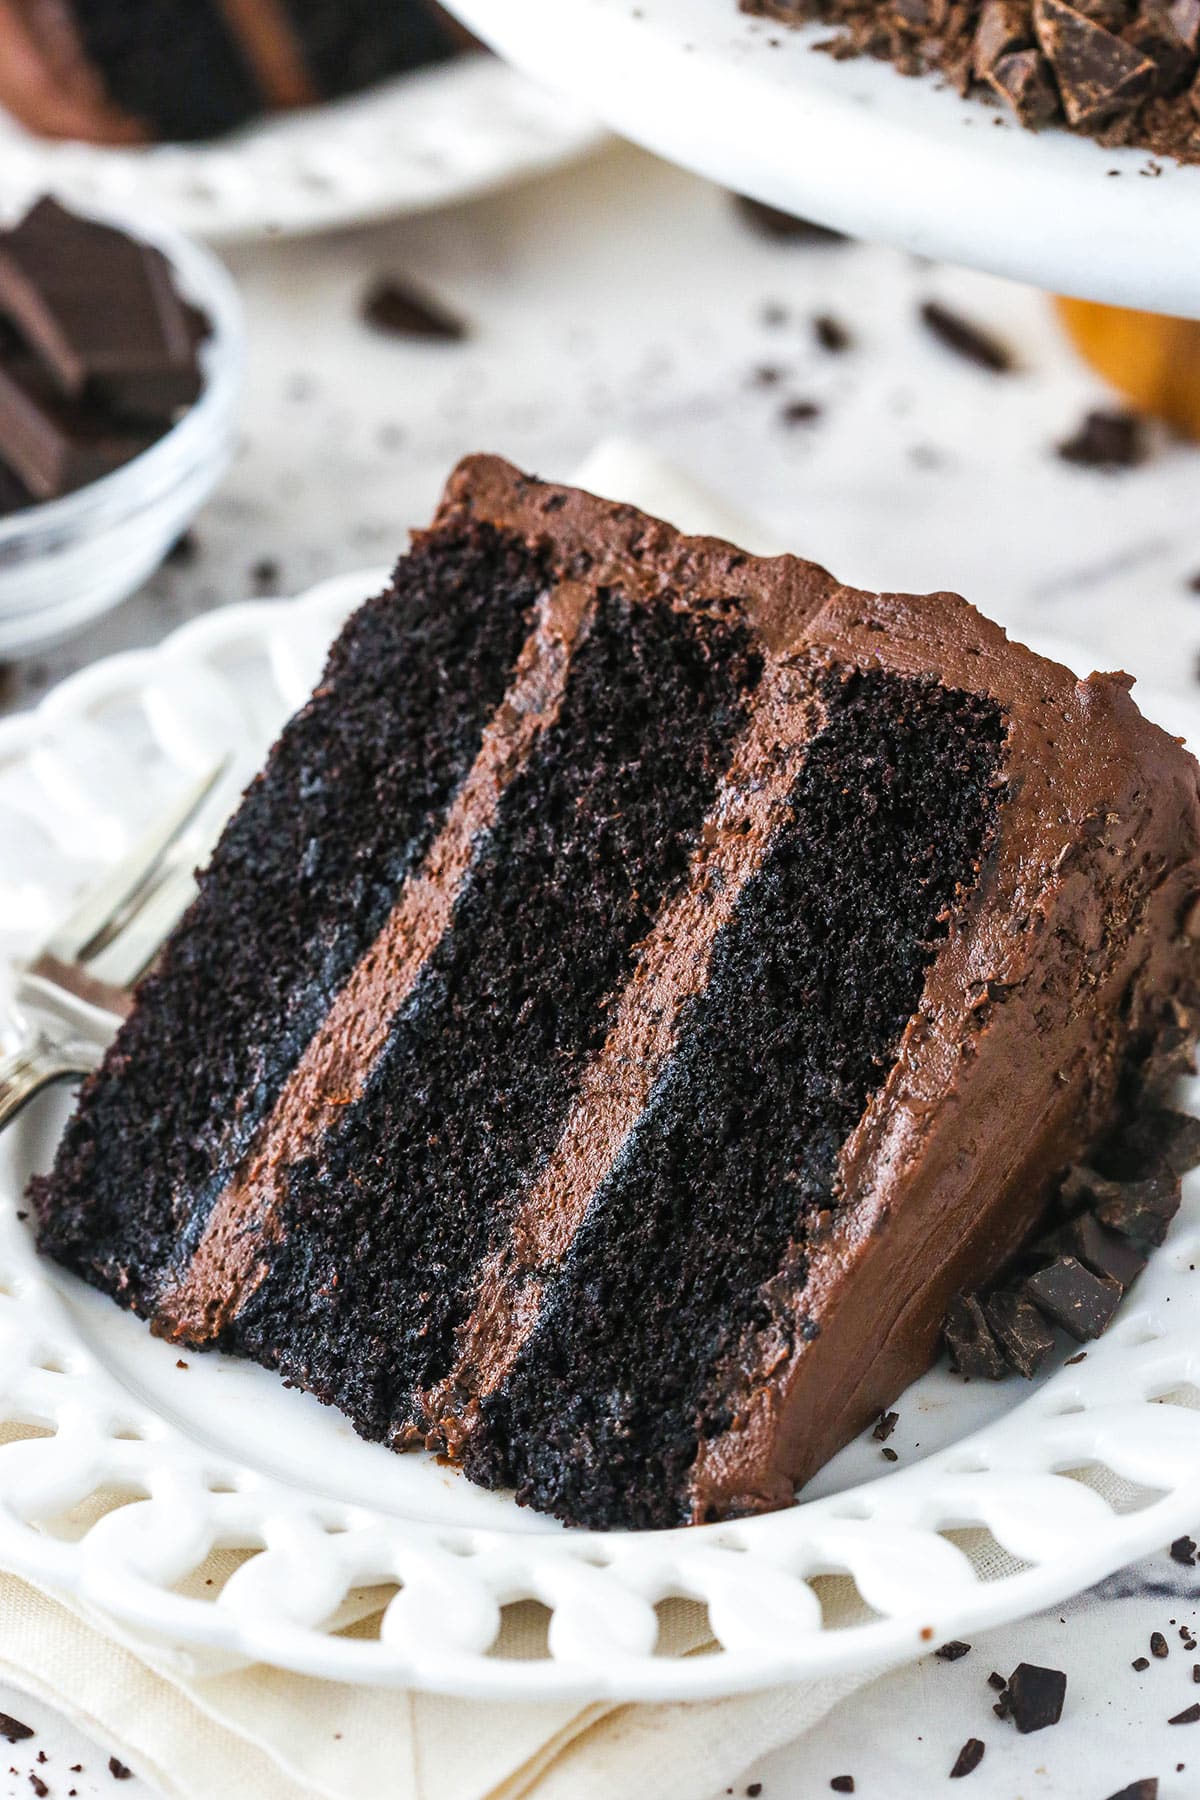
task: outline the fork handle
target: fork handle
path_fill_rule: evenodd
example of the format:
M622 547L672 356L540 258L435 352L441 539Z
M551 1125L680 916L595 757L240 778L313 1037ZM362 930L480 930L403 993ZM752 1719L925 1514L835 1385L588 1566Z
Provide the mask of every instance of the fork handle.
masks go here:
M31 1030L15 1051L0 1058L0 1129L4 1128L34 1095L50 1083L87 1073L89 1066L82 1058L55 1044L42 1030Z

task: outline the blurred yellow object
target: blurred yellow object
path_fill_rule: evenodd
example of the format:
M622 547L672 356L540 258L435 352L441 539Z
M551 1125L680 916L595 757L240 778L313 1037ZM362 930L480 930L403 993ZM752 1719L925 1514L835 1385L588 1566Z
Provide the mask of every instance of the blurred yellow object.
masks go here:
M1061 319L1078 352L1140 411L1164 420L1184 435L1200 440L1200 323L1138 311L1121 309L1059 296L1054 303Z

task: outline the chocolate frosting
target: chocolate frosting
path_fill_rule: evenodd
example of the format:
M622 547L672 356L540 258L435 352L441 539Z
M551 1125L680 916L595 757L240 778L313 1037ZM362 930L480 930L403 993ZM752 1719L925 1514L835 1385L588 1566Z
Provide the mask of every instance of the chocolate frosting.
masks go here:
M530 480L495 458L470 458L450 481L442 517L467 515L554 545L564 568L586 582L739 597L770 656L928 677L996 700L1008 725L1001 772L1007 791L997 843L965 910L935 960L891 1072L841 1154L839 1205L822 1236L804 1244L808 1273L794 1312L817 1326L781 1341L772 1327L745 1342L725 1379L738 1400L729 1430L701 1442L690 1484L694 1520L777 1507L931 1361L948 1300L994 1271L1032 1229L1060 1172L1111 1126L1122 1078L1163 1029L1188 1023L1200 976L1195 909L1200 890L1200 769L1180 743L1141 717L1125 674L1094 674L1083 680L1015 643L955 594L875 595L840 586L825 570L797 558L751 559L719 540L686 538L629 508Z

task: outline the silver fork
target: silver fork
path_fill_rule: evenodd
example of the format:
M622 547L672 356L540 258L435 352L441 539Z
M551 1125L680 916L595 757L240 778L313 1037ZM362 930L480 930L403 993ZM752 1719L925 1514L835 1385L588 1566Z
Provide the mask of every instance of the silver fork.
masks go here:
M120 861L87 892L27 966L18 972L13 999L20 1040L14 1052L0 1057L0 1130L44 1085L88 1073L97 1066L120 1020L129 1010L133 987L195 895L194 868L210 847L220 820L211 821L204 833L191 830L226 766L224 761L190 786Z

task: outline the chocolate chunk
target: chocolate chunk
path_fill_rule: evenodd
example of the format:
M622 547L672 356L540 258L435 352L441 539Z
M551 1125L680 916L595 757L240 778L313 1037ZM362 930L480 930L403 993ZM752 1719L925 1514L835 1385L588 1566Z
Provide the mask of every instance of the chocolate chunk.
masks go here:
M1041 48L1052 67L1066 117L1072 126L1095 126L1106 122L1114 113L1134 107L1155 91L1155 66L1152 60L1063 0L1034 0L1033 15L1036 35Z
M1031 48L1033 41L1032 19L1028 0L984 0L972 44L972 67L977 80L989 79L997 63L1007 56Z
M1143 1656L1140 1656L1132 1661L1131 1667L1138 1672L1142 1672L1150 1667L1149 1659Z
M130 1779L132 1775L132 1771L114 1756L109 1758L108 1765L109 1772L114 1780L123 1781Z
M1138 16L1123 33L1125 40L1154 62L1156 70L1155 92L1170 97L1180 94L1190 83L1196 71L1197 32L1200 27L1200 0L1141 0Z
M1004 1360L988 1326L978 1297L961 1295L954 1296L949 1305L943 1325L943 1334L950 1354L951 1366L960 1374L969 1378L998 1379L1004 1374Z
M177 295L169 267L160 252L117 229L70 212L48 197L37 202L16 227L0 235L0 311L15 323L63 393L78 398L87 393L115 408L128 411L147 409L156 417L194 401L200 391L201 376L197 359L198 315Z
M920 308L920 317L923 323L944 346L980 367L995 373L1010 373L1015 366L1013 355L1007 346L992 334L936 301L925 301Z
M934 1653L940 1659L950 1662L957 1661L969 1653L971 1648L970 1644L959 1640L951 1640L939 1647Z
M6 1713L0 1712L0 1736L7 1740L10 1744L29 1739L35 1735L33 1728Z
M95 402L65 397L25 348L11 336L0 339L0 438L5 462L34 497L45 500L65 494L120 467L149 447L160 434L158 428L119 422Z
M1135 414L1110 410L1091 410L1073 435L1058 445L1057 453L1061 459L1083 467L1116 469L1134 467L1146 460L1149 449L1142 420Z
M1061 1256L1048 1267L1028 1277L1025 1283L1025 1292L1038 1308L1079 1341L1087 1341L1100 1335L1110 1323L1122 1296L1122 1289L1116 1281L1097 1276L1071 1256Z
M984 1742L976 1738L969 1738L963 1745L950 1772L950 1778L955 1779L967 1776L977 1768L983 1759L985 1748Z
M987 1683L994 1691L1003 1692L1007 1685L1005 1678L995 1671L992 1671L987 1678Z
M1158 1800L1158 1778L1151 1778L1142 1778L1131 1783L1118 1792L1108 1797L1108 1800Z
M1010 106L1023 126L1034 131L1059 117L1061 108L1058 94L1046 59L1034 47L1013 52L998 59L989 71L987 78L991 86Z
M1162 1166L1179 1176L1200 1164L1200 1119L1162 1106L1141 1111L1121 1136L1122 1155L1140 1162L1140 1172L1153 1171Z
M464 321L427 293L422 293L393 277L378 280L369 290L361 303L361 317L371 328L388 335L446 342L459 341L467 337L467 327Z
M1066 1689L1066 1676L1063 1672L1021 1662L1010 1677L1005 1692L1009 1712L1018 1731L1024 1735L1058 1723L1061 1717Z
M1103 1225L1123 1236L1157 1245L1163 1242L1181 1201L1180 1177L1165 1171L1142 1181L1109 1184L1095 1197L1095 1217Z
M1173 1560L1187 1566L1194 1565L1196 1558L1197 1543L1189 1536L1184 1535L1173 1541L1170 1546L1169 1553Z
M29 1783L39 1800L45 1800L50 1791L46 1782L34 1772L30 1772L28 1776Z
M840 1775L831 1779L830 1784L831 1790L840 1794L853 1794L855 1790L855 1783L852 1775Z
M881 1455L890 1462L894 1462L898 1461L898 1454L895 1450L888 1446L884 1446L881 1450Z
M833 229L773 207L747 196L735 195L734 202L743 219L762 235L776 241L819 244L831 244L845 242L845 235Z
M853 345L853 337L845 325L832 314L820 314L813 319L813 330L819 346L831 354L842 354Z
M801 424L811 424L819 418L822 409L818 403L809 399L797 399L787 403L781 408L779 416L784 424L790 427Z
M1116 1280L1123 1290L1128 1289L1144 1269L1146 1260L1131 1240L1107 1228L1093 1214L1085 1213L1068 1223L1061 1236L1061 1247L1098 1275Z
M873 1436L877 1441L884 1442L892 1435L898 1422L898 1412L890 1411L882 1414L876 1423L873 1432Z
M1152 1656L1159 1659L1166 1659L1169 1654L1169 1647L1165 1638L1161 1632L1156 1631L1151 1634L1150 1641L1150 1648Z
M1170 1725L1182 1725L1200 1722L1200 1703L1193 1704L1167 1720Z
M993 1295L985 1304L984 1311L987 1322L1009 1363L1024 1377L1031 1378L1054 1348L1054 1330L1033 1304L1020 1293L1004 1291Z

